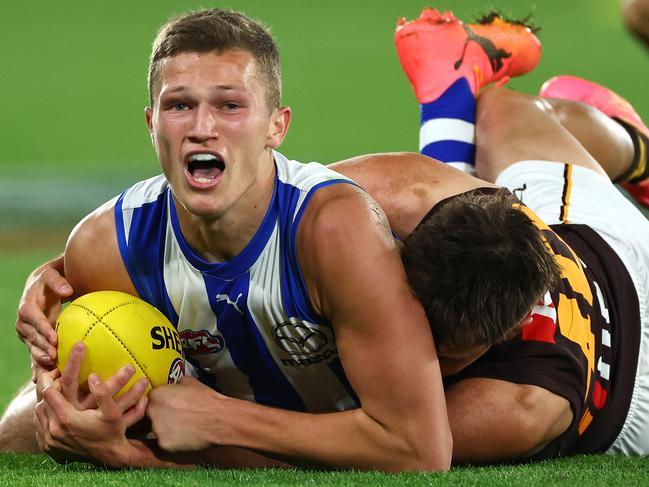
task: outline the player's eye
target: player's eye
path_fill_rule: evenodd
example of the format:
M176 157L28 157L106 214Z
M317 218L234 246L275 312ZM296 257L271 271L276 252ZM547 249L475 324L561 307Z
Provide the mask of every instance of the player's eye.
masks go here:
M180 102L179 102L171 105L171 108L175 111L184 111L189 109L189 107L187 104Z
M240 107L239 106L237 103L232 102L228 102L223 105L226 110L234 110Z

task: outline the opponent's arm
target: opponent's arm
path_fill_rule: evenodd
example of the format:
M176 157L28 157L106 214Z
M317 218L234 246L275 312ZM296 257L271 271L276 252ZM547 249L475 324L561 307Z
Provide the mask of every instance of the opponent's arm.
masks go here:
M63 255L42 265L32 272L28 278L19 304L16 328L18 335L28 346L32 360L32 379L35 383L39 375L46 370L52 370L56 361L57 338L53 325L60 312L62 301L84 294L93 290L119 290L137 295L123 264L118 250L113 213L114 199L94 211L78 224L72 232Z
M248 448L295 464L342 468L377 469L389 471L412 470L443 470L449 467L452 441L448 425L439 366L430 330L421 306L412 294L384 216L377 206L371 206L355 187L336 185L317 192L309 205L298 233L298 255L314 308L333 322L339 355L346 374L361 403L360 409L324 414L308 414L275 409L223 396L185 378L180 385L163 386L151 392L148 412L161 447L165 450L197 449L221 444ZM184 426L173 429L173 420Z
M44 376L38 379L37 387L43 394L36 411L38 439L42 449L57 458L75 458L80 455L91 461L103 461L104 452L118 452L125 457L109 454L107 458L117 465L129 463L122 458L134 458L139 443L127 441L124 432L137 419L130 413L122 415L137 403L139 414L144 415L144 405L138 402L144 390L141 385L133 387L132 403L111 399L115 391L99 381L88 395L79 390L78 373L82 358L73 353L64 373L59 377ZM113 212L113 201L97 209L78 224L69 237L64 256L65 276L74 290L74 296L100 290L116 290L137 295L119 254Z
M501 380L485 378L470 378L459 381L446 389L446 397L449 419L453 436L453 464L482 464L526 458L540 451L568 428L573 419L573 413L568 400L538 386L512 383Z
M53 324L60 311L62 301L67 299L72 293L72 288L62 276L63 270L63 255L40 266L31 273L27 279L23 293L19 302L16 325L16 330L20 339L27 345L32 359L32 380L34 383L42 372L53 369L56 358L57 339Z
M401 152L360 156L331 164L328 167L354 180L379 204L388 219L391 229L401 240L405 240L431 209L435 205L442 199L480 187L496 187L492 184L478 179L438 161L422 154Z

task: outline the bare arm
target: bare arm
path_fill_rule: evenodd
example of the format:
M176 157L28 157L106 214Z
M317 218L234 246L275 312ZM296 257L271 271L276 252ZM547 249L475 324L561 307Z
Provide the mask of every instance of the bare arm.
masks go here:
M442 199L480 187L493 187L493 184L483 181L429 157L416 153L397 153L375 154L356 157L332 164L328 167L352 179L368 192L384 211L392 229L401 240L405 240L432 207Z
M143 416L146 403L142 395L146 384L137 383L126 395L128 399L113 400L112 396L118 390L110 385L120 378L120 372L105 382L99 381L90 387L90 395L79 390L78 374L83 357L84 347L77 345L80 349L72 353L65 371L61 376L45 374L38 378L37 389L42 392L36 411L36 421L37 435L41 448L58 460L82 458L109 465L121 466L130 464L130 459L137 458L144 465L151 466L157 458L140 442L127 440L124 431ZM78 224L69 237L64 256L64 269L67 280L74 289L73 297L94 291L105 290L116 290L136 294L119 254L113 212L113 202L109 202L96 210Z
M453 464L482 464L526 458L540 451L568 428L574 417L569 403L566 399L537 386L516 384L500 380L483 378L472 378L460 381L447 389L446 394L449 419L454 440L453 457Z
M96 210L81 221L72 232L67 243L64 257L65 273L66 278L74 289L74 297L95 291L106 290L120 291L134 295L138 295L126 270L119 251L114 216L114 199Z
M299 413L270 408L222 396L214 391L199 391L199 385L188 383L162 387L152 391L149 412L153 417L154 430L163 449L177 450L222 444L248 448L296 464L340 468L379 469L389 471L412 470L443 470L449 467L452 441L448 425L439 366L430 330L422 308L411 292L383 214L378 207L369 205L357 189L347 185L336 185L317 192L307 210L298 234L298 254L314 308L333 322L341 363L363 407L354 410L324 414ZM193 401L191 414L182 412L188 408L165 401L164 396L176 395L177 401ZM189 430L188 434L168 426L175 418ZM182 387L195 388L192 394L180 394Z
M44 371L53 369L56 358L57 339L53 324L60 311L62 301L67 300L72 293L72 288L62 276L63 270L63 255L40 266L31 273L27 279L24 290L19 303L16 324L16 330L20 339L27 345L32 359L32 380L36 382L38 375Z
M16 328L18 335L28 346L32 360L33 375L32 380L36 382L38 375L46 370L51 370L55 367L57 339L54 329L54 324L60 312L62 302L92 291L113 289L137 295L123 264L118 251L113 213L114 200L94 211L75 227L70 236L64 254L59 257L40 266L32 272L28 278L19 304Z

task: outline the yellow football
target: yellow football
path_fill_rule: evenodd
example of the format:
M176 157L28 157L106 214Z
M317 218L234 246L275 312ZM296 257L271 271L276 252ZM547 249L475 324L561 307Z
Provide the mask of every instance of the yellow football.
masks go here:
M116 396L117 397L127 390L141 377L146 377L152 387L164 384L177 382L184 375L185 365L179 336L174 327L159 310L142 300L129 294L112 291L102 291L85 294L71 303L61 312L55 327L58 337L58 369L64 372L72 347L78 342L82 342L87 346L79 376L79 381L83 390L88 390L87 378L90 373L95 372L103 381L114 375L123 365L132 364L135 369L135 374Z

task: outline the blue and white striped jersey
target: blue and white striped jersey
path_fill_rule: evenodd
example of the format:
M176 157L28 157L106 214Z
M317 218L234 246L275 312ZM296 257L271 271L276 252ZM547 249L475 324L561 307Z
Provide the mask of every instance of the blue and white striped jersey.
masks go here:
M185 354L203 382L227 395L271 406L300 411L321 412L350 409L358 406L358 401L346 378L339 359L331 324L312 310L296 255L296 235L301 218L312 195L323 186L351 181L318 163L303 164L289 160L275 151L276 176L273 196L267 213L253 238L239 255L224 263L210 263L203 260L189 247L181 232L170 188L162 175L137 183L122 194L114 208L119 248L127 270L140 296L158 308L176 325L181 337Z

